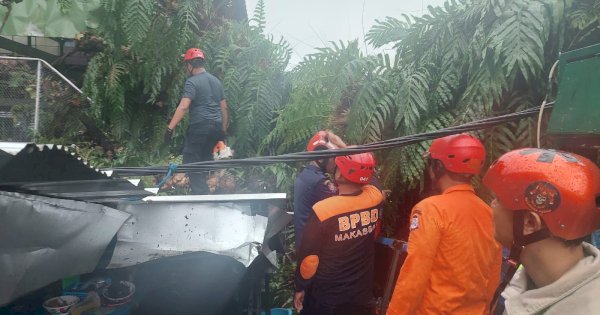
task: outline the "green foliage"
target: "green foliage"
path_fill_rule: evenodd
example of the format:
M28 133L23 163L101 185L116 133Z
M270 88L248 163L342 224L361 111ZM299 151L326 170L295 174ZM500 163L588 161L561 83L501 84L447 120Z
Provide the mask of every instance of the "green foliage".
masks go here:
M94 101L89 113L118 144L149 152L161 153L161 137L170 116L174 111L180 99L182 84L186 75L180 56L190 47L201 47L207 55L207 70L217 76L223 83L230 110L230 141L239 157L253 156L257 154L262 140L272 129L276 116L285 102L287 86L283 74L288 62L291 51L288 44L282 40L277 41L262 34L265 19L264 3L259 3L254 20L259 23L259 27L251 27L243 23L220 20L215 14L210 1L182 0L177 2L140 0L128 1L103 0L99 15L103 22L97 34L107 43L105 50L95 56L89 64L85 79L84 90ZM178 130L175 138L176 142L181 143L185 122Z
M365 55L360 50L358 42L333 42L309 55L289 73L285 72L292 51L286 42L265 35L266 13L264 0L259 1L249 24L221 20L208 0L151 1L147 0L103 0L99 34L106 42L106 49L92 58L86 74L85 91L95 101L88 111L120 146L116 160L99 161L103 165L136 165L167 164L159 142L168 117L177 106L185 75L179 57L189 47L200 46L207 55L207 69L223 82L231 114L230 143L236 151L236 158L303 151L308 138L319 129L332 129L350 143L365 143L436 130L481 118L514 112L540 104L548 90L546 78L559 53L600 41L600 0L561 1L541 0L449 0L441 7L430 7L424 16L385 17L366 34L366 41L374 47L394 47L393 54ZM422 156L430 143L423 142L402 148L378 152L382 183L394 192L388 207L397 214L400 202L413 202L422 185L424 163ZM485 142L489 162L505 152L517 147L534 145L536 122L531 118L477 132ZM253 191L291 191L296 168L287 164L234 170L238 186ZM279 305L287 305L291 296L289 277L292 258L285 256L284 268L273 283ZM183 126L176 133L176 141L181 143ZM93 146L88 152L90 158L95 158Z
M262 35L260 30L240 23L227 23L202 39L208 55L209 70L222 80L230 110L230 143L235 148L237 157L255 156L261 149L260 144L273 128L275 119L285 103L287 96L287 84L284 75L284 71L289 61L291 50L286 42L282 40L276 41L271 37L266 37Z
M541 104L547 90L546 77L559 52L584 46L600 41L600 1L499 0L479 1L446 1L443 7L428 7L428 13L420 17L409 16L389 17L379 21L366 35L367 42L375 47L391 46L395 48L395 55L363 56L355 43L323 48L317 53L306 57L290 74L292 89L289 103L277 118L277 125L266 139L265 146L276 147L278 153L302 150L306 140L317 129L332 128L351 143L362 143L439 129L485 117L513 112ZM423 164L422 153L426 150L427 142L379 153L383 182L398 195L414 191L421 184ZM535 123L532 118L496 127L477 134L485 140L490 160L515 147L534 145Z
M250 22L257 24L252 28L257 31L261 34L263 34L266 24L266 14L264 0L259 0L254 11L254 15Z
M22 2L24 0L0 0L0 5L8 7L12 6L12 4L14 4Z
M318 52L307 56L293 72L289 74L289 79L292 83L292 90L289 103L277 118L275 127L265 139L262 147L271 147L278 153L303 150L307 139L317 130L335 124L339 127L344 125L345 117L350 109L357 107L357 102L364 102L364 99L355 97L362 87L369 83L369 79L374 77L370 70L375 64L375 58L364 58L358 49L358 42L354 41L349 43L332 43L332 47L318 49ZM338 113L338 120L334 122L330 120L332 111Z
M290 225L278 236L285 250L279 261L280 266L274 273L270 282L270 288L273 293L271 305L286 308L293 308L294 276L296 267L294 239L294 232Z
M376 23L369 32L365 36L367 41L373 46L377 48L384 46L392 42L396 42L400 41L407 35L408 29L410 25L408 22L404 22L394 17L390 17L388 16L382 21L375 19ZM405 20L409 21L409 18L406 17Z
M72 0L58 0L58 3L60 7L62 13L66 14L70 8L71 8L73 4Z
M125 1L103 0L102 26L98 33L107 41L107 50L96 55L90 64L86 75L85 90L95 100L90 112L120 144L159 153L159 140L168 116L176 107L185 75L178 57L187 47L200 46L206 53L208 70L223 81L231 113L230 141L239 157L302 151L308 138L318 129L330 128L339 133L350 143L363 143L434 130L488 116L507 113L539 104L547 91L545 76L560 51L580 47L599 40L600 0L570 1L528 0L448 1L441 7L429 7L427 14L420 16L385 17L367 33L366 40L374 47L394 46L394 54L363 55L357 42L334 42L307 57L289 73L285 73L291 50L287 42L264 35L266 12L264 1L259 1L249 24L223 21L216 17L210 1L181 0L176 7L169 1ZM399 195L420 185L423 164L421 156L427 144L420 144L379 153L385 183ZM486 140L490 159L516 146L532 145L533 120L523 121L496 127L480 134ZM181 127L176 138L181 143ZM247 172L250 176L265 170Z
M130 0L125 2L124 12L122 11L124 18L122 19L123 25L123 30L127 38L128 42L134 45L138 43L146 38L150 29L154 11L155 0Z

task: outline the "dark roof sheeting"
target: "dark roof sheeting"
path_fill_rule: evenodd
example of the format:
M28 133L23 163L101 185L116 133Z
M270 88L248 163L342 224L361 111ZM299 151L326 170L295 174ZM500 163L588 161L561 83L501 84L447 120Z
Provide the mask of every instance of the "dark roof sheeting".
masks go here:
M0 158L0 190L14 191L66 199L70 199L101 203L111 203L126 199L140 199L153 194L133 184L129 180L111 178L92 167L69 151L64 146L27 144L24 148L9 159L6 152L1 151Z

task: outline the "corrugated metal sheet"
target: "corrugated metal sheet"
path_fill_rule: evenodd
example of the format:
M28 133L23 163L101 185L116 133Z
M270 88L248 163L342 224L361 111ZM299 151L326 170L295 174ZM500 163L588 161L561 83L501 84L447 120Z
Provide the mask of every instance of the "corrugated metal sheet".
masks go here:
M99 203L114 203L124 199L141 199L154 194L141 187L133 184L129 180L111 178L94 168L63 146L9 143L0 143L0 186L0 190L22 192L32 194ZM15 154L19 147L23 147Z
M0 280L0 305L6 304L18 297L66 276L92 272L110 241L131 214L105 206L91 203L0 191Z
M125 179L112 178L92 167L62 146L50 145L0 143L0 163L0 278L9 280L0 283L0 305L5 304L24 294L67 275L89 272L96 267L115 268L139 264L160 258L195 252L210 252L233 258L247 267L262 253L272 265L277 265L275 253L269 247L268 240L282 230L291 220L291 216L279 207L285 202L286 194L256 194L150 197L151 193ZM107 246L115 234L118 238L114 248ZM108 259L106 266L101 262L100 255ZM94 204L100 203L111 207Z

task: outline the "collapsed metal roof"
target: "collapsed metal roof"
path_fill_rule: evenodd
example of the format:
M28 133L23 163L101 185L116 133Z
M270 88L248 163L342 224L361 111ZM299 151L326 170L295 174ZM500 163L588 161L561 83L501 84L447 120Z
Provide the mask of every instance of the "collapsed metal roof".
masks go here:
M148 197L154 195L128 180L112 178L92 167L63 146L0 142L0 243L0 256L7 257L0 262L0 306L7 304L19 297L66 276L87 273L100 269L128 267L163 258L198 252L208 252L232 258L245 267L250 266L261 254L272 267L277 265L276 252L269 247L269 240L283 229L291 220L291 216L282 209L287 194L246 194L203 196L178 196ZM210 268L211 273L220 271L209 263L198 268ZM211 283L203 283L208 288Z
M45 196L99 203L113 203L125 199L141 199L154 194L140 186L138 181L132 181L125 179L112 178L92 167L65 147L57 145L39 145L28 143L12 143L0 142L0 190L26 193Z

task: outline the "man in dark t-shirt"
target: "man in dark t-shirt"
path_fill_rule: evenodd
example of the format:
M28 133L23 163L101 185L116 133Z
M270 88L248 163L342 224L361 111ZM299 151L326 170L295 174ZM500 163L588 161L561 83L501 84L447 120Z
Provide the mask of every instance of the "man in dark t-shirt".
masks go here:
M205 59L204 54L199 48L192 48L187 51L185 56L186 68L191 77L186 80L181 100L171 121L165 133L165 141L169 143L174 129L188 111L190 116L189 126L186 135L183 154L183 164L204 161L212 159L212 150L218 141L224 140L228 126L228 108L221 82L205 70L204 65ZM192 194L204 194L208 192L205 175L201 173L189 173Z
M294 221L295 241L296 249L300 248L304 227L309 216L313 211L312 206L319 201L337 194L337 189L331 181L327 178L326 173L331 172L335 166L333 162L333 158L310 161L301 171L296 178L294 185L294 198L293 202L294 212ZM316 151L347 147L346 144L340 138L330 131L320 130L309 141L307 145L307 151Z

